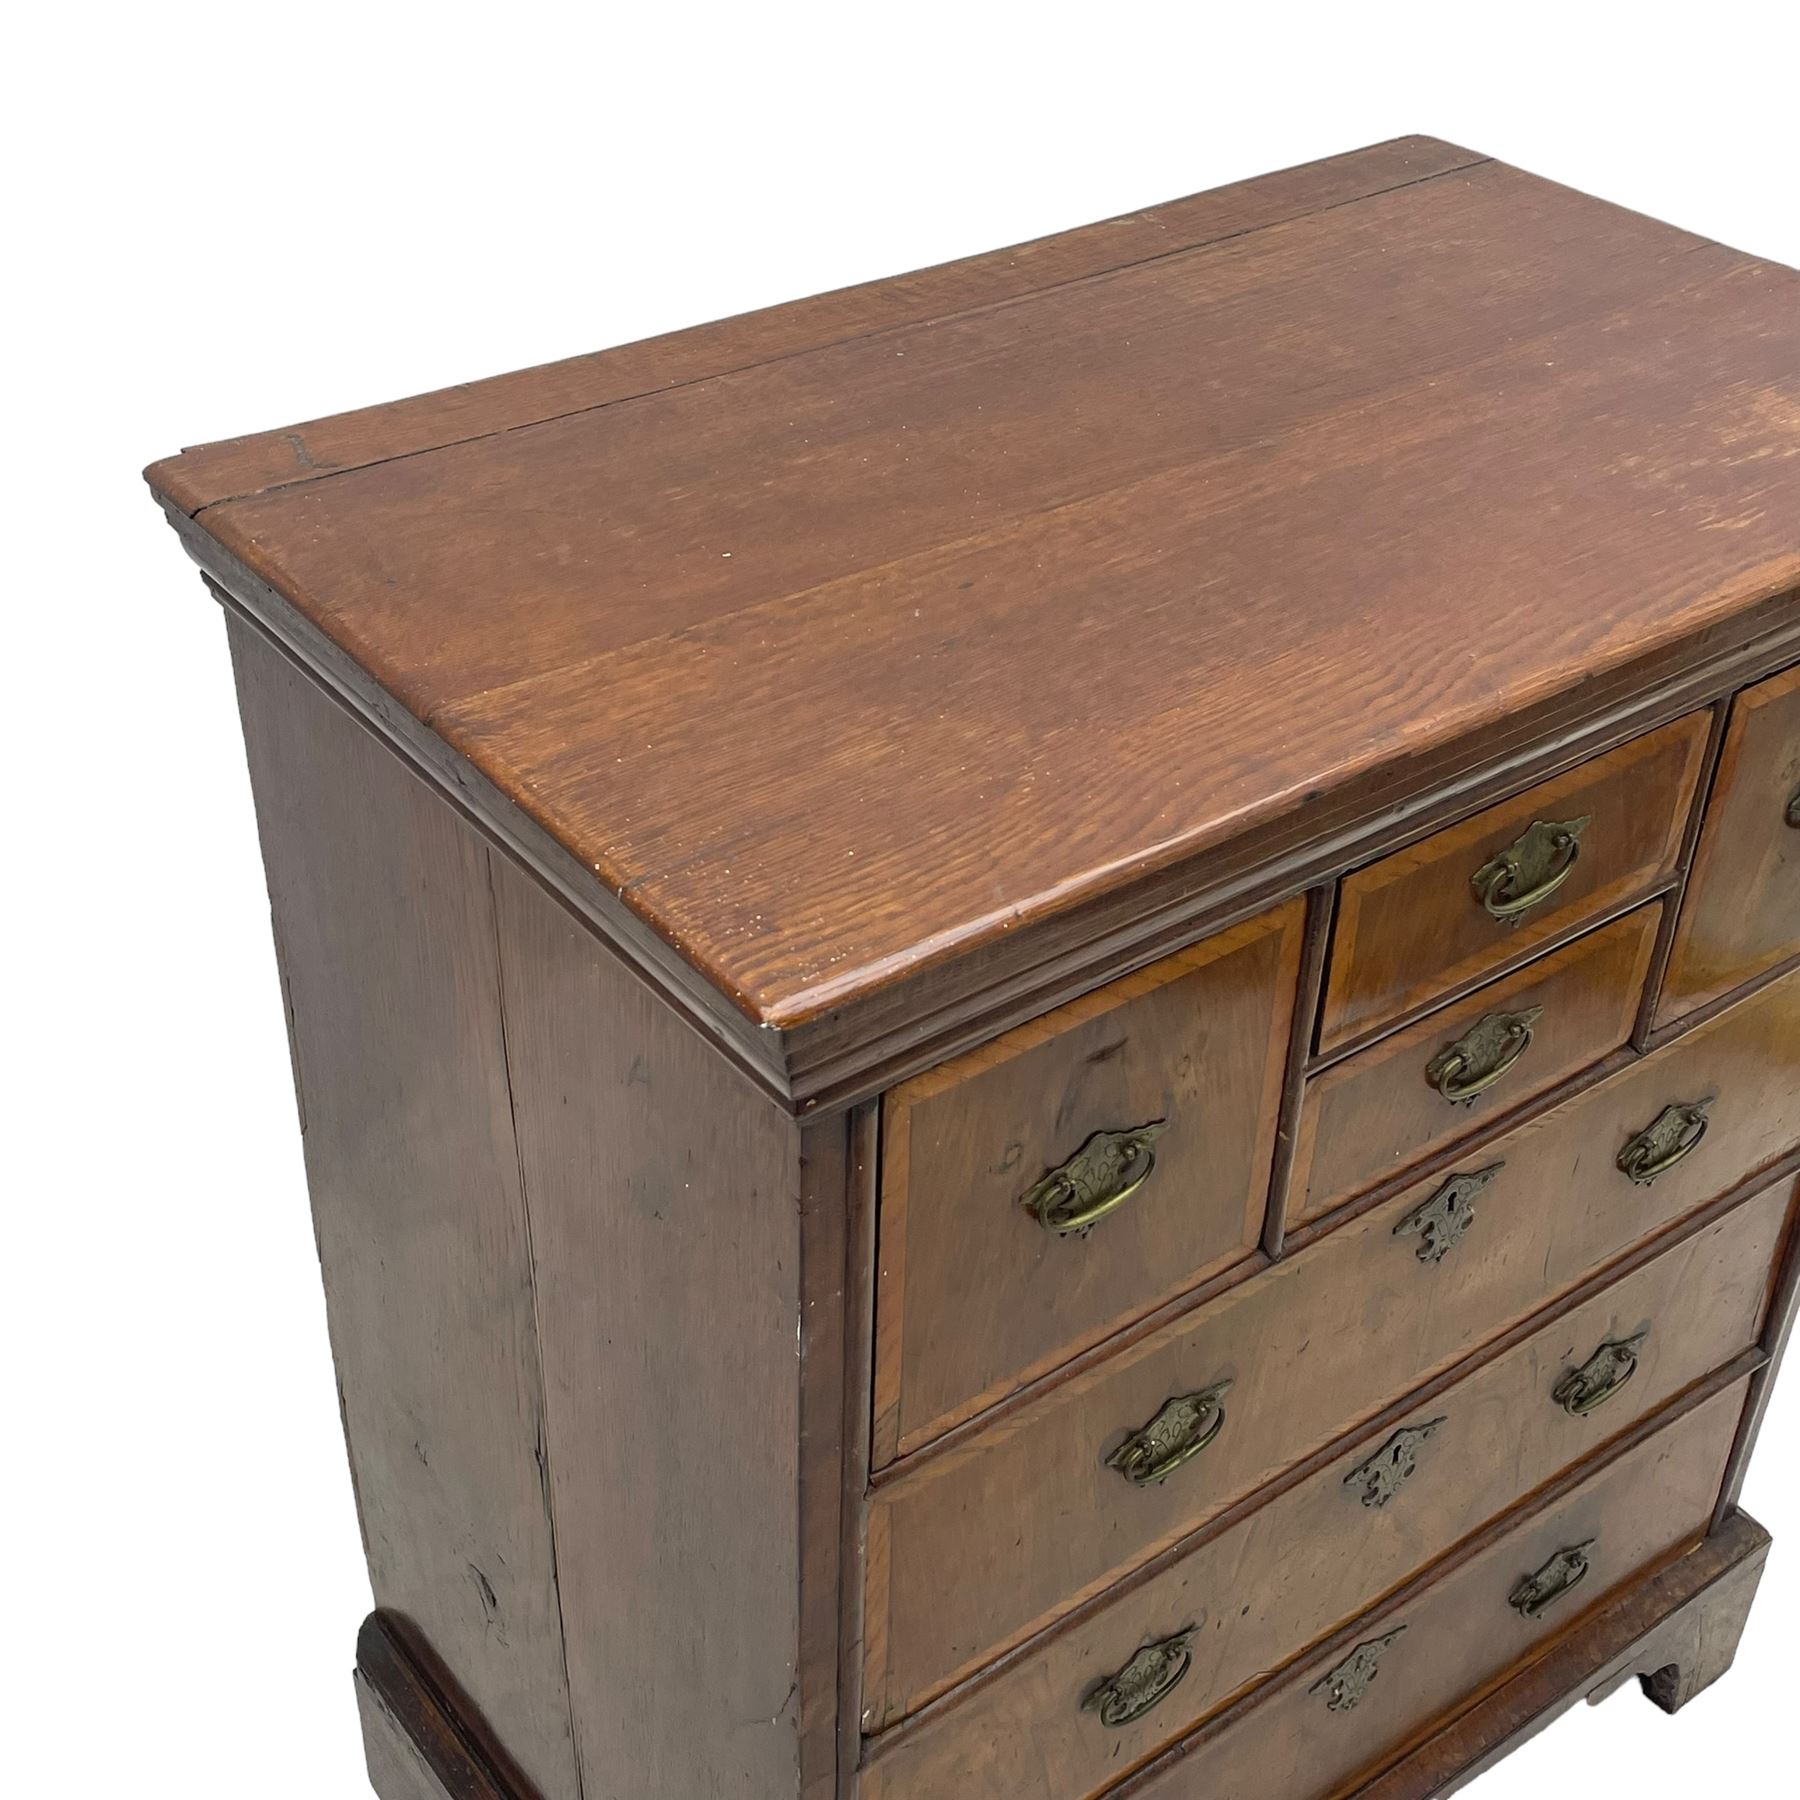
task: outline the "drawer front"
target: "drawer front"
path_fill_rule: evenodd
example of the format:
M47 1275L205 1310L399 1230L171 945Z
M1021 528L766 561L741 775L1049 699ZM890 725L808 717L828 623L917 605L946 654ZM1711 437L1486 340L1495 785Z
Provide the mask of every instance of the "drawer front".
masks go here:
M1260 1240L1297 979L1304 908L1295 903L1218 936L899 1087L885 1101L877 1320L874 1444L878 1464L908 1450L1248 1254Z
M1288 1223L1305 1223L1517 1107L1626 1043L1634 1026L1662 908L1654 903L1621 918L1323 1071L1307 1084L1296 1152Z
M1132 1800L1189 1800L1196 1794L1230 1795L1231 1800L1324 1800L1379 1772L1422 1728L1534 1653L1629 1580L1698 1542L1707 1530L1745 1398L1741 1381L1695 1407L1522 1520L1483 1541L1419 1593L1406 1593L1279 1679L1274 1692L1202 1731L1187 1750L1131 1789ZM1522 1610L1536 1595L1542 1607L1533 1617Z
M1800 952L1800 668L1794 668L1741 694L1734 703L1718 772L1677 929L1658 1013L1659 1022L1677 1018Z
M1362 1611L1554 1476L1755 1345L1761 1330L1774 1264L1796 1189L1789 1180L1765 1191L1642 1266L1342 1453L1181 1559L1002 1671L955 1707L875 1747L879 1793L893 1800L931 1800L948 1793L1022 1800L1084 1800L1188 1731L1233 1695ZM1183 1680L1139 1716L1109 1726L1091 1703L1106 1681L1131 1668L1142 1649L1191 1632ZM1573 1372L1583 1385L1557 1391Z
M864 1660L872 1723L894 1718L1110 1583L1666 1227L1800 1144L1800 974L1793 974L1480 1151L1464 1167L1427 1178L959 1442L878 1483L872 1501ZM1221 1416L1195 1415L1206 1447L1159 1482L1137 1485L1109 1461L1174 1398L1211 1393L1225 1380ZM1706 1131L1659 1125L1671 1108L1701 1103ZM1616 1166L1629 1146L1639 1175L1668 1165L1644 1185ZM1638 1140L1648 1127L1659 1127L1650 1155ZM1442 1195L1473 1192L1454 1210Z
M1319 1040L1324 1050L1345 1045L1459 988L1523 961L1540 945L1645 895L1675 873L1709 730L1708 714L1686 717L1343 879Z

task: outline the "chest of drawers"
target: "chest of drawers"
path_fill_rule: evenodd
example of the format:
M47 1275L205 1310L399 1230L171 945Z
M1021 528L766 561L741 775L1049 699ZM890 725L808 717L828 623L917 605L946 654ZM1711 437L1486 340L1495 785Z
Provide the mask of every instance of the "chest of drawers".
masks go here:
M994 254L565 363L179 455L149 483L226 613L270 889L329 1320L374 1599L356 1665L371 1777L382 1800L1335 1800L1420 1800L1455 1788L1561 1709L1636 1676L1673 1710L1730 1664L1769 1541L1737 1503L1800 1277L1800 277L1445 144L1408 138Z

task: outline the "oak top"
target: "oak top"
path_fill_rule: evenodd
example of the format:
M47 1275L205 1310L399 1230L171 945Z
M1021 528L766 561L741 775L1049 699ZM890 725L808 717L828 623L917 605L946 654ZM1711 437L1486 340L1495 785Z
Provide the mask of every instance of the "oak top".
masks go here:
M293 605L562 844L754 1021L788 1027L1177 864L1404 760L1470 741L1507 715L1762 606L1800 582L1800 276L1445 144L1412 137L975 259L443 393L185 452L147 471L156 494Z

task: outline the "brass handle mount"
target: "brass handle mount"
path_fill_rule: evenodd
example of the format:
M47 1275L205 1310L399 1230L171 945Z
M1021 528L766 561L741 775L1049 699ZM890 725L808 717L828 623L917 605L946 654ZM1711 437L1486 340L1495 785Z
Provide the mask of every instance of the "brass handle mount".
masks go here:
M1605 1341L1583 1365L1564 1374L1552 1390L1552 1398L1570 1415L1580 1417L1593 1412L1620 1393L1637 1372L1640 1352L1650 1333L1647 1327L1631 1337Z
M1648 1186L1682 1162L1699 1146L1709 1128L1707 1114L1717 1096L1713 1096L1667 1106L1651 1124L1633 1136L1618 1154L1617 1166L1634 1184Z
M1591 822L1591 815L1559 822L1535 821L1515 843L1483 864L1472 877L1473 894L1490 916L1503 923L1512 923L1553 895L1572 874L1580 855L1580 838Z
M1233 1384L1228 1378L1195 1393L1170 1398L1152 1419L1130 1434L1105 1461L1135 1487L1158 1485L1210 1446L1224 1428L1226 1416L1222 1400Z
M1352 1712L1360 1703L1379 1674L1380 1658L1408 1628L1403 1625L1383 1636L1356 1646L1343 1661L1314 1684L1308 1692L1324 1695L1328 1710L1337 1713Z
M1560 1549L1535 1573L1519 1582L1509 1597L1509 1604L1526 1618L1535 1621L1582 1583L1591 1571L1589 1553L1597 1539L1590 1540Z
M1416 1254L1419 1261L1429 1265L1443 1261L1475 1220L1473 1199L1506 1167L1502 1160L1482 1169L1453 1175L1423 1203L1403 1216L1394 1227L1393 1236L1417 1235L1421 1240Z
M1359 1464L1344 1477L1344 1485L1358 1491L1363 1507L1380 1509L1389 1505L1417 1470L1419 1451L1434 1438L1448 1420L1441 1416L1417 1425L1404 1427L1394 1433L1375 1454Z
M1516 1011L1488 1013L1464 1035L1438 1052L1426 1065L1426 1081L1448 1102L1467 1104L1502 1080L1518 1063L1533 1041L1534 1028L1544 1011L1542 1005Z
M1189 1646L1198 1626L1190 1626L1170 1638L1142 1647L1125 1666L1094 1689L1083 1702L1083 1710L1095 1712L1106 1729L1119 1729L1141 1718L1162 1702L1183 1680L1193 1664Z
M1142 1190L1157 1165L1153 1145L1168 1130L1168 1121L1158 1120L1127 1129L1095 1132L1065 1163L1047 1173L1020 1196L1020 1203L1044 1229L1062 1237L1084 1234Z

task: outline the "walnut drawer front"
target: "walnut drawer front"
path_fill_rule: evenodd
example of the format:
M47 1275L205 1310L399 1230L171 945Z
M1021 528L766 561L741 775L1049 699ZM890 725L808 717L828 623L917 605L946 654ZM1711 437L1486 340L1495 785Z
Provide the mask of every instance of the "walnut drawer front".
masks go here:
M1446 1570L1356 1623L1278 1679L1273 1692L1225 1714L1126 1790L1133 1800L1188 1800L1198 1792L1231 1796L1231 1800L1323 1800L1383 1768L1421 1728L1535 1652L1634 1575L1689 1547L1705 1535L1746 1396L1740 1379L1616 1454L1597 1470L1471 1545Z
M1709 715L1695 713L1349 875L1342 881L1319 1044L1326 1051L1350 1043L1454 990L1526 959L1538 946L1645 895L1674 874L1709 732Z
M1297 980L1304 909L1297 902L1232 929L898 1087L884 1103L874 1428L876 1462L905 1452L1251 1252L1260 1239Z
M1288 1222L1304 1223L1533 1098L1626 1043L1634 1026L1662 907L1644 906L1322 1071L1307 1084L1297 1142Z
M1128 1586L948 1708L872 1747L880 1771L874 1790L894 1800L930 1800L950 1792L1025 1800L1084 1800L1182 1735L1233 1695L1360 1612L1551 1478L1755 1345L1769 1298L1772 1267L1797 1191L1790 1177L1681 1240L1444 1389L1421 1397L1402 1421L1389 1420L1144 1582ZM1097 1715L1106 1682L1147 1663L1140 1651L1184 1639L1185 1674L1141 1713L1110 1726Z
M1623 1252L1754 1174L1800 1143L1800 971L1480 1150L1464 1167L1425 1179L969 1435L878 1481L871 1502L865 1629L865 1723L872 1729L897 1718L1242 1499L1292 1465L1605 1267ZM1108 1462L1174 1398L1210 1393L1225 1381L1221 1424L1205 1449L1159 1483L1137 1486ZM1645 1128L1655 1128L1660 1171L1644 1185L1617 1166L1629 1148L1642 1175ZM1670 1109L1705 1103L1703 1124L1662 1125ZM1462 1189L1460 1206L1446 1211L1443 1196Z
M1734 704L1659 1003L1658 1022L1675 1019L1800 952L1800 667L1795 667L1739 695Z

